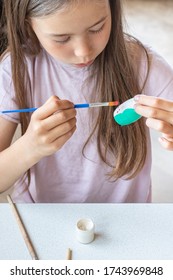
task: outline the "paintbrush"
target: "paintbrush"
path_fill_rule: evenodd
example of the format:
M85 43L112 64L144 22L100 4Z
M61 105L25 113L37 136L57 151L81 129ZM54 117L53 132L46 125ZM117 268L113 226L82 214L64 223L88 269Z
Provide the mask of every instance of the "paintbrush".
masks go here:
M33 260L38 260L38 257L32 244L29 236L27 232L23 222L17 209L15 204L14 204L12 199L11 199L10 195L7 195L7 200L11 207L13 213L15 217L16 221L18 225L23 238L29 252Z
M90 103L78 104L74 104L74 108L78 109L81 108L91 108L95 107L112 106L116 106L120 103L117 101L114 101L110 102L104 102ZM24 109L8 110L6 110L0 111L0 114L17 113L20 113L33 112L39 108L24 108Z

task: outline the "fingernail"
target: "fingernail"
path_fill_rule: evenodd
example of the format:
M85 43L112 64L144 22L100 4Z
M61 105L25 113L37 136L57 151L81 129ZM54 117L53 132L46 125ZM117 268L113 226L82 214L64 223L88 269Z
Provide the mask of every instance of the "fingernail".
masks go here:
M137 101L139 101L140 97L140 95L136 95L135 97L134 95L134 100Z

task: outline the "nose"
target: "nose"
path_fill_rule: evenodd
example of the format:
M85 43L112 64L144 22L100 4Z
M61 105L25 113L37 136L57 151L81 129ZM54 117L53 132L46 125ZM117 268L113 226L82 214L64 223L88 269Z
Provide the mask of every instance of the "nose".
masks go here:
M93 58L91 56L91 52L92 50L90 42L86 39L82 39L77 41L75 46L74 49L74 53L76 57L81 58L84 63L88 61L88 59L89 59Z

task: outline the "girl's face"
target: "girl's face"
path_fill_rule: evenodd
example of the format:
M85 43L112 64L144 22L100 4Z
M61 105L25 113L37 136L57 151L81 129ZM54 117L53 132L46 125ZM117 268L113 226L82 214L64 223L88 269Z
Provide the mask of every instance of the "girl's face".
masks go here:
M71 6L59 11L52 15L38 18L31 18L31 25L40 43L47 52L56 59L62 62L73 65L77 67L83 67L91 64L99 54L103 51L107 44L109 39L111 28L111 13L109 4L109 0L101 0L97 1L89 0L84 1L79 1L83 3L77 4L73 7Z

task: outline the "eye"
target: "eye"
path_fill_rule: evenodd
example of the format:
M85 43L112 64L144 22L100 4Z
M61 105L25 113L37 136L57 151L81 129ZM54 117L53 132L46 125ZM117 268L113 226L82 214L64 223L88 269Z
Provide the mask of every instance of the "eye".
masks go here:
M63 44L67 43L70 39L70 37L65 38L67 39L61 40L55 40L56 43Z
M88 31L91 33L99 33L104 29L104 25L106 24L104 24L98 29Z

